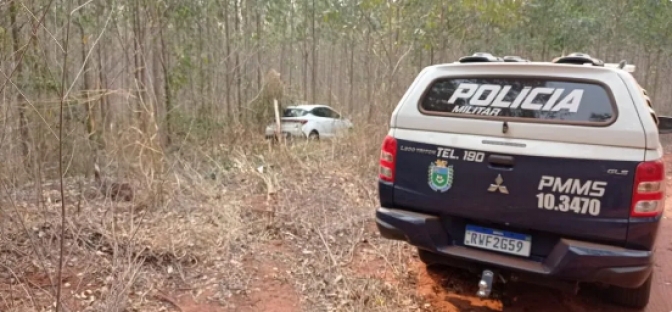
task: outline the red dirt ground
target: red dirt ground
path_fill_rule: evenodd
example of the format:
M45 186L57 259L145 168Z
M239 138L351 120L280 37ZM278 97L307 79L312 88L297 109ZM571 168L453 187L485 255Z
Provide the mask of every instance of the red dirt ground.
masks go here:
M538 286L518 285L521 289L515 291L518 296L512 306L504 308L499 300L480 300L474 296L477 276L468 276L455 270L446 269L438 272L434 270L427 270L424 265L417 259L412 263L418 276L417 292L431 304L433 311L449 312L464 311L509 311L588 312L596 312L607 311L620 312L633 311L604 303L596 297L593 293L581 294L574 296ZM672 199L668 202L666 216L660 229L654 280L650 303L643 311L650 312L665 312L672 311L672 255ZM465 290L463 285L469 285L469 289Z
M475 296L477 276L451 269L429 270L415 257L407 264L415 278L415 293L428 303L424 307L426 311L447 312L473 312L500 311L595 312L609 311L618 312L633 311L608 304L601 300L593 293L588 292L577 295L565 294L555 290L542 287L523 284L511 285L511 290L515 295L511 306L504 307L501 301L496 299L482 300ZM260 278L251 287L257 289L250 293L245 301L239 303L236 311L247 312L257 311L278 312L300 312L300 294L289 284L273 276L284 271L277 263L252 259L245 263L259 269L253 274ZM672 312L672 198L668 198L665 214L659 231L654 281L650 302L644 312ZM397 278L386 261L377 255L365 245L358 248L350 267L355 275L382 280L393 285L400 285L409 282L402 278ZM207 311L218 312L219 310L205 310L202 305L200 310L183 309L183 311ZM666 157L670 169L672 170L672 154ZM668 174L668 187L672 191L672 175ZM282 252L289 252L280 247L276 246ZM368 233L376 233L374 229L369 229ZM667 196L672 197L672 192Z
M255 276L260 278L253 281L251 287L253 291L249 295L244 301L238 302L235 311L244 312L255 312L259 311L270 312L297 312L301 311L300 300L300 296L286 276L286 268L283 264L266 259L246 259L245 264L248 268L253 268ZM267 248L281 254L285 254L289 253L283 245L281 241L274 241Z
M233 306L226 308L214 302L207 299L217 291L209 288L198 289L197 293L176 291L172 294L156 293L155 298L173 306L170 311L189 312L255 312L259 311L270 312L301 312L300 296L286 276L286 267L282 263L265 258L257 258L254 254L244 258L243 264L250 274L250 281L247 292L243 295L236 295L229 299ZM267 243L266 249L282 254L289 253L279 240Z

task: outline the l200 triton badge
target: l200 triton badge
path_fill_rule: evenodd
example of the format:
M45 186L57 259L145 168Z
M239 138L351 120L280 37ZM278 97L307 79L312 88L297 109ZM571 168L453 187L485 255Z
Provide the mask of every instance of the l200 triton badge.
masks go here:
M452 187L454 170L452 165L448 166L447 161L438 159L436 162L431 163L429 167L428 179L428 183L430 187L435 191L441 192L445 192Z
M491 184L488 189L489 192L495 192L496 194L497 190L503 194L509 194L507 187L503 184L504 181L500 173L498 175L495 180L495 184Z

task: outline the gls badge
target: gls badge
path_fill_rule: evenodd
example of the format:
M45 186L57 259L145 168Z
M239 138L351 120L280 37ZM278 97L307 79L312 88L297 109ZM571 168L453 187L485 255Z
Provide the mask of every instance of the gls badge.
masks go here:
M609 174L625 176L628 175L629 171L624 169L608 169L607 172Z

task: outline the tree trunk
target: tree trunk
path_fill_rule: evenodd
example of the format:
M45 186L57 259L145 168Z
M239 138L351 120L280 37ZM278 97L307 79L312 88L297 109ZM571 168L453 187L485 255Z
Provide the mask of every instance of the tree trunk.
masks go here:
M172 89L170 69L169 48L164 37L163 26L159 32L162 53L161 62L162 73L164 78L165 115L165 145L170 146L172 142L172 117L174 106L173 93ZM227 114L229 106L227 102ZM227 90L228 92L228 85Z
M302 83L303 99L301 100L306 101L308 98L308 57L307 44L305 38L302 44L303 47L302 52L302 71L303 85Z
M337 84L337 93L341 103L343 103L346 97L346 92L343 86L344 78L347 74L347 66L339 66ZM342 39L342 53L339 54L339 62L341 65L345 63L348 52L348 41Z
M193 98L200 103L199 109L199 118L204 119L211 115L211 112L209 100L206 96L206 82L207 78L206 76L203 55L205 51L204 46L203 29L203 25L199 22L197 26L198 36L198 49L199 53L198 60L198 82L197 80L198 94ZM207 26L207 20L206 22L206 28Z
M306 101L308 100L308 55L307 38L303 38L302 45L303 49L302 53L303 85L303 100ZM305 0L303 8L304 10L304 20L307 21L309 20L308 11L308 0Z
M85 123L85 127L88 139L94 154L98 151L96 132L95 125L95 120L90 93L92 89L91 86L91 69L90 62L88 62L86 58L88 50L88 38L86 35L84 27L80 20L76 23L80 32L80 45L83 70L83 87L84 97ZM79 13L81 18L85 13L85 9L81 8ZM80 5L82 4L80 0Z
M288 79L288 85L290 97L293 96L293 92L294 88L293 89L294 55L294 40L293 36L294 30L293 32L294 26L294 0L290 0L289 24L289 60L288 64L289 68Z
M15 67L16 84L20 91L23 91L23 70L21 53L20 34L20 27L18 22L17 24L18 6L17 1L11 1L9 9L10 13L10 19L12 27L12 38ZM27 111L26 102L21 92L16 92L16 104L18 105L19 121L19 131L21 139L21 149L25 168L30 168L31 163L29 157L29 132L26 111Z
M89 48L90 37L86 33L84 26L81 22L81 18L85 17L89 12L84 6L79 10L80 18L77 24L79 26L81 42L81 54L83 66L83 81L85 96L86 127L88 138L92 147L94 154L103 147L103 142L101 129L97 129L101 126L96 126L96 106L91 96L96 79L94 72L93 61L89 58L87 61L87 54L90 53ZM101 94L101 99L104 98L103 93L100 90L99 86L97 92ZM83 5L85 1L79 0L79 6ZM103 106L102 105L97 110L101 110ZM100 49L97 50L100 57ZM99 17L103 14L97 14Z
M157 135L161 146L165 147L167 146L166 141L165 126L160 121L162 120L161 115L161 110L160 108L163 96L161 91L166 89L161 86L167 84L165 76L160 80L162 69L161 65L162 61L162 46L154 43L152 54L152 75L153 77L152 82L155 101L153 107L154 121L157 125ZM159 21L158 29L160 34L162 32L163 24ZM160 17L156 18L160 20ZM159 35L159 41L161 36Z
M312 0L311 28L312 38L312 58L311 91L311 99L313 103L317 103L317 90L316 86L317 80L318 58L318 51L317 49L318 39L316 35L315 22L315 0Z
M367 112L367 121L371 123L371 119L374 112L374 104L372 101L372 92L374 83L373 79L370 79L372 75L371 68L371 58L370 56L371 54L367 52L370 51L370 45L371 29L369 25L366 32L365 43L365 51L368 53L365 53L365 75L369 78L367 82L366 98Z
M261 22L262 16L261 12L263 8L260 4L258 0L255 0L256 7L255 14L256 23L257 43L257 68L256 72L257 88L258 92L260 92L262 87L262 70L263 48L263 42L262 40L263 30Z
M283 21L282 26L283 26L282 35L282 41L280 51L280 57L278 60L278 64L279 72L282 74L286 73L285 72L285 64L288 63L286 58L287 56L287 40L289 40L287 34L287 24L286 26L287 19L283 17ZM291 10L290 12L290 19L291 17Z
M241 121L243 116L242 93L242 82L240 70L240 65L239 52L236 50L234 60L234 75L236 82L236 96L238 115L238 120ZM242 30L240 16L240 0L234 0L234 10L235 14L234 23L235 29L240 38L242 36Z
M657 103L662 102L660 99L658 90L660 73L662 69L660 65L662 62L661 57L662 51L663 50L659 48L656 52L655 59L654 57L654 62L656 65L654 67L654 72L653 85L651 88L650 94L651 94L650 98L653 103Z
M224 4L224 19L226 54L224 62L225 68L225 85L224 87L226 99L226 114L227 118L231 118L231 71L230 64L231 48L229 14L229 0L223 0Z
M97 49L99 81L98 82L99 87L101 90L100 101L99 99L100 107L100 112L101 120L100 124L101 136L101 144L104 144L104 140L102 138L102 134L108 129L109 125L109 108L108 97L107 93L109 88L108 85L104 63L105 58L103 53L104 49L103 42L99 42Z
M145 133L147 129L147 125L143 113L146 102L145 92L144 91L146 87L145 78L145 67L143 59L143 39L144 41L143 29L140 14L140 6L138 2L136 2L136 10L134 10L134 25L133 29L134 37L134 59L135 63L134 76L136 81L137 97L138 102L136 106L137 111L136 114L136 118L140 129Z
M354 94L354 60L355 40L354 35L351 35L350 53L349 60L350 67L349 72L349 81L350 83L349 88L348 105L348 109L349 111L353 111Z
M248 66L254 55L250 46L251 39L252 33L252 27L250 27L251 16L250 11L250 0L241 0L241 7L240 5L242 19L241 22L241 38L243 38L243 51L245 51L245 56L244 60L241 65L242 72L241 76L246 78L245 81L243 95L243 99L242 103L245 104L250 98L250 90L252 85L253 79L251 79L248 70ZM247 113L247 110L243 109L243 114ZM252 57L248 57L251 53Z
M333 48L334 46L330 44L330 48L331 47L328 51L328 55L327 59L328 65L327 79L328 91L327 90L328 105L332 106L332 94L333 90L332 85L334 73L333 67L334 61L334 50Z

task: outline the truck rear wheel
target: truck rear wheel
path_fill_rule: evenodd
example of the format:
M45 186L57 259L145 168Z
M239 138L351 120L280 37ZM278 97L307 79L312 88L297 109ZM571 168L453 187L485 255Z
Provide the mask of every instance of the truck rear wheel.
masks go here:
M640 287L632 289L612 286L607 290L606 294L607 298L606 299L616 304L628 307L640 309L645 307L649 301L653 276L653 272L644 283Z

